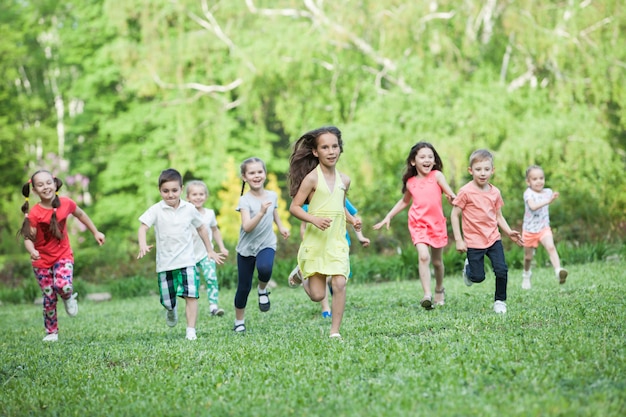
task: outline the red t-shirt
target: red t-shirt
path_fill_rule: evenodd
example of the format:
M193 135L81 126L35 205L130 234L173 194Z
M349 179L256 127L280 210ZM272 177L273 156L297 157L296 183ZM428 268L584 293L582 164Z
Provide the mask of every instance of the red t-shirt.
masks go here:
M28 217L31 227L37 229L34 245L36 250L39 251L40 259L32 261L33 267L42 268L51 268L55 262L62 258L73 260L73 254L67 234L66 222L70 214L73 214L77 206L73 200L65 197L60 197L60 205L57 209L56 216L63 236L61 240L56 239L49 230L50 221L52 216L53 208L44 208L40 204L36 204L29 212Z

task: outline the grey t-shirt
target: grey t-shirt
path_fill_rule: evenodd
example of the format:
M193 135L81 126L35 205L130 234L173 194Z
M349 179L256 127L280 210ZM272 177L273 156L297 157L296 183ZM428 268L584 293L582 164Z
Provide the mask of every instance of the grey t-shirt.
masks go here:
M243 256L256 256L262 249L269 248L276 250L277 240L273 227L273 221L274 211L277 207L278 198L276 193L265 189L265 199L259 199L249 193L249 192L240 197L237 209L236 211L247 210L251 218L257 215L261 210L262 202L271 200L272 204L267 210L264 216L254 229L248 233L243 230L243 227L240 228L239 240L236 249L237 253Z

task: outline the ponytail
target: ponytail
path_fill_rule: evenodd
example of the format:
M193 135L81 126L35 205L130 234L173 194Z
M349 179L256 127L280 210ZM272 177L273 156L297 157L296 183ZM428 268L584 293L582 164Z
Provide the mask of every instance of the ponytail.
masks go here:
M28 218L29 208L29 200L31 180L30 180L22 186L22 195L24 196L25 200L21 208L21 210L24 215L24 219L21 227L17 234L18 237L21 236L25 239L32 240L34 239Z
M61 203L59 198L58 191L62 187L63 183L61 180L54 176L54 182L56 186L55 196L52 202L53 213L52 214L49 227L49 230L53 236L59 240L63 239L63 234L60 228L56 214L57 210Z

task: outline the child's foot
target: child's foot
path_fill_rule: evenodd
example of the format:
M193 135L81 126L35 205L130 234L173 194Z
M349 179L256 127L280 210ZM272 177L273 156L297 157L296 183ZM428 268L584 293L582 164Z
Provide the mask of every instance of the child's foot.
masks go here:
M269 297L270 292L266 290L264 293L258 292L259 300L259 308L261 312L266 312L270 310L271 305Z
M503 314L507 312L507 307L505 302L500 300L496 300L494 303L494 309L495 313L499 314Z
M523 274L522 289L528 290L531 289L531 279L532 273L529 269L529 271L524 271Z
M288 279L288 283L290 287L294 288L302 284L303 280L303 279L299 266L296 266L292 271L289 276Z
M426 310L430 310L433 309L432 298L432 296L425 296L421 301L420 303L422 307Z
M77 298L78 294L77 292L74 292L67 300L63 299L64 306L67 313L70 317L73 317L77 315L78 311L78 306L76 298Z
M322 313L322 317L325 318L330 318L332 317L332 313L329 311L323 311Z
M472 286L473 284L474 283L470 280L468 275L467 274L467 268L469 264L468 260L466 258L465 261L462 273L465 285L468 286Z
M196 332L195 328L189 328L189 326L186 330L186 339L189 340L196 340L197 338Z
M171 310L167 310L166 313L166 323L169 327L173 327L176 326L178 319L177 310L177 306L176 306Z
M566 269L562 268L560 268L557 272L557 276L559 280L559 284L564 284L568 275L568 271Z
M233 329L235 333L239 333L241 334L245 333L246 329L245 325L242 321L242 323L235 323L234 327Z
M441 290L439 290L435 289L434 305L438 306L443 306L445 303L445 288L441 288Z
M218 307L215 307L210 310L210 314L213 316L218 316L220 317L224 315L224 311L223 309Z
M44 342L54 342L58 341L58 334L56 333L52 333L47 335L42 339Z
M332 339L335 339L342 340L342 335L341 337L340 333L331 333L329 337Z

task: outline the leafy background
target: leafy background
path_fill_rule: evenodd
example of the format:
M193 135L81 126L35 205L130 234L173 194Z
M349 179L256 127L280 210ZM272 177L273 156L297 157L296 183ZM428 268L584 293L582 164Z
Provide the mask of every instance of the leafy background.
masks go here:
M292 236L278 256L293 256L298 241L297 220L288 218L286 176L291 145L303 132L329 123L343 131L345 148L339 167L352 178L351 199L360 210L366 229L385 215L400 196L402 170L409 148L420 139L432 142L444 160L444 173L455 190L467 181L467 158L473 149L486 146L496 154L494 183L504 192L504 213L512 226L520 227L523 211L524 170L530 163L544 166L548 186L562 193L550 210L558 239L576 244L623 241L626 231L626 200L624 170L626 159L626 6L620 1L402 1L394 0L325 2L312 0L234 1L183 0L73 1L65 0L7 1L0 5L0 165L6 185L0 189L0 250L6 260L24 252L14 237L20 223L21 186L37 168L50 168L67 183L63 190L79 201L108 239L107 259L129 263L136 248L137 217L159 198L156 182L160 170L174 166L188 179L201 178L210 186L210 206L215 208L229 247L235 248L239 218L233 210L240 192L239 163L250 155L265 159L275 189L282 190L282 214L292 225ZM374 251L379 252L408 242L405 212L396 217L391 232L372 233ZM90 235L73 236L78 252L94 248Z

